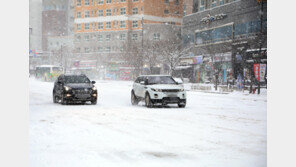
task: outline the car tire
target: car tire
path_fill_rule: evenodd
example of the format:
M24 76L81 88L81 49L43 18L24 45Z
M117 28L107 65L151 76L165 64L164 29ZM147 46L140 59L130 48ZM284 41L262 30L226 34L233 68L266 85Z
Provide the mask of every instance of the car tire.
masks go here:
M131 101L132 105L137 105L139 102L139 100L134 93L134 91L132 91L131 94Z
M68 104L67 99L66 101L62 95L61 100L61 104L64 105Z
M146 93L145 98L145 105L148 109L149 108L153 107L153 104L149 95L149 93Z
M53 96L53 103L58 103L58 98L54 93Z
M97 100L93 100L95 101L91 101L92 106L93 105L96 105L97 104Z
M178 107L181 108L185 108L186 104L187 103L183 104L178 104Z

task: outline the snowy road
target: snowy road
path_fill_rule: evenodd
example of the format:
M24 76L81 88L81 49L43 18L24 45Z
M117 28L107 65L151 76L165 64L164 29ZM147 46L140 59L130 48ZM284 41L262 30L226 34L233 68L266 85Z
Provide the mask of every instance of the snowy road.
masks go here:
M183 109L175 108L156 108L148 109L143 106L131 106L130 101L130 93L132 82L120 81L97 81L99 97L97 105L61 105L52 103L52 93L53 83L40 82L30 77L29 86L29 107L30 166L35 167L135 167L237 167L266 167L266 106L267 100L265 95L244 95L243 93L217 94L194 92L188 91L187 107Z

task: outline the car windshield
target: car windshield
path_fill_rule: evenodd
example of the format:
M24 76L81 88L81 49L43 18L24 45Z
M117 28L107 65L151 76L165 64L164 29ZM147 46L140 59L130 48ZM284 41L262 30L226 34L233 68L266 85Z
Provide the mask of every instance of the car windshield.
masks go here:
M90 83L90 81L87 77L83 76L65 76L65 83Z
M157 84L177 84L173 79L172 77L168 76L155 76L151 77L148 77L148 85Z

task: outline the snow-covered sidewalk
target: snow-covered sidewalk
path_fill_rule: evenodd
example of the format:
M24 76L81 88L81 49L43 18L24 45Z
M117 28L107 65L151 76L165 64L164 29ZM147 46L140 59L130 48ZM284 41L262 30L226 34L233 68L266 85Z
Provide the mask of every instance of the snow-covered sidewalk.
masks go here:
M29 107L30 117L29 133L30 139L30 166L35 167L119 167L217 167L225 166L230 167L261 167L266 166L266 109L267 100L266 95L246 95L240 92L226 94L214 94L188 91L187 108L181 109L175 107L146 109L142 103L138 106L132 106L130 102L130 92L133 82L123 81L97 81L99 98L97 105L61 105L52 103L52 93L53 83L41 82L31 78L29 82L30 108Z

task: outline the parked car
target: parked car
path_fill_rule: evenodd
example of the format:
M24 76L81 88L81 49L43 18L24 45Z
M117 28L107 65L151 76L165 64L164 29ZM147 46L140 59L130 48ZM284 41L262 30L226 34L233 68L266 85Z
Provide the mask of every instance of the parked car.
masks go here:
M161 75L144 75L137 77L137 78L133 84L133 87L131 93L131 101L132 105L136 105L142 100L146 101L145 102L146 107L152 107L156 104L166 105L167 104L178 104L179 108L184 108L186 105L186 92L185 92L183 84L181 83L176 82L171 76Z
M74 103L84 103L88 101L92 102L90 103L92 104L96 104L97 102L97 89L94 84L95 84L95 81L90 81L88 77L87 76L82 74L80 75L67 75L61 74L57 79L54 84L53 93L53 102L56 103L60 102L61 104L65 104L73 102Z

